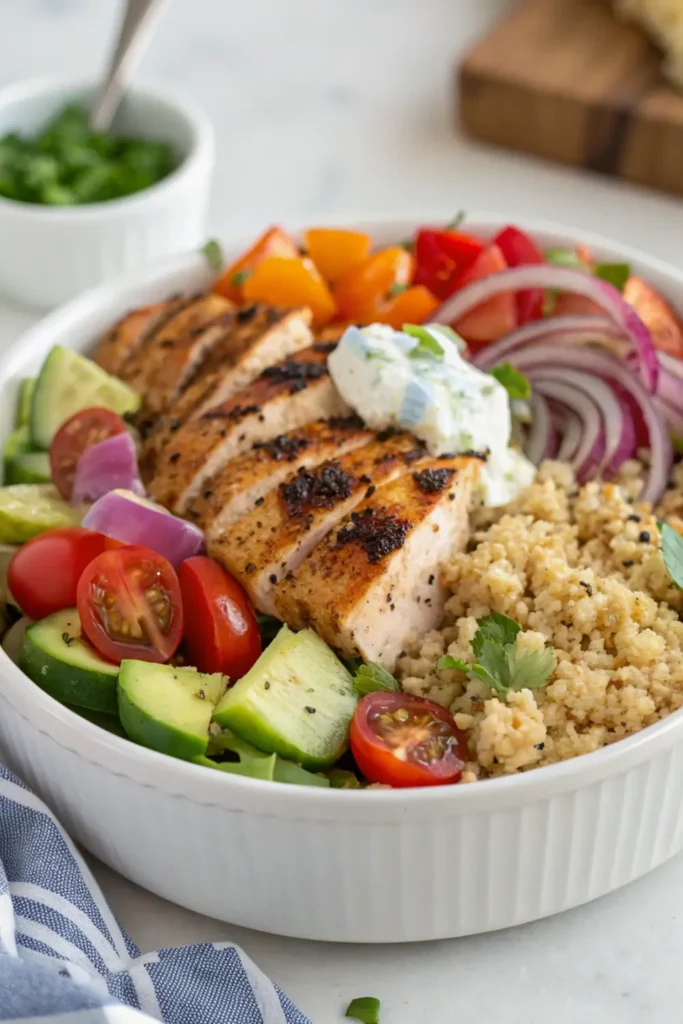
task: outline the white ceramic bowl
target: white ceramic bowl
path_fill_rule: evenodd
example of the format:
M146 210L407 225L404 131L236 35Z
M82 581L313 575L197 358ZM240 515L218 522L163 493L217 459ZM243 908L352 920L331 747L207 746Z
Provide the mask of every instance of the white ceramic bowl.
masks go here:
M108 865L149 890L203 914L269 932L310 939L355 942L397 942L460 936L519 924L565 910L602 895L646 873L683 848L683 711L599 752L514 777L461 786L401 791L345 791L289 786L224 775L158 754L106 733L67 710L34 685L0 651L0 746L12 766L52 806L73 836ZM193 253L141 276L100 288L48 317L21 340L0 364L0 428L9 431L18 380L34 371L55 342L83 350L123 310L182 288L194 289L208 278L202 260ZM626 261L683 307L683 273L601 240L529 224L546 246L583 240L603 259ZM384 243L408 236L417 221L367 226ZM472 229L488 231L493 221L473 220Z
M68 207L52 207L17 202L0 196L0 291L14 300L44 309L60 304L90 288L168 256L201 245L205 238L206 217L214 155L213 129L206 116L191 103L166 93L134 87L126 96L114 122L114 131L170 143L181 157L177 169L155 186L128 197L106 202ZM68 102L89 102L93 92L92 86L59 80L41 79L12 85L0 91L0 136L12 131L34 134Z

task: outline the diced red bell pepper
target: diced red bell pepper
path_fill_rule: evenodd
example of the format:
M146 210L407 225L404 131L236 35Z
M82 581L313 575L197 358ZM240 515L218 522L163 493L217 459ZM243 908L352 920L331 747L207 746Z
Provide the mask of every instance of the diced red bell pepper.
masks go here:
M417 233L415 241L415 251L416 267L414 284L422 285L438 298L444 300L454 293L459 286L462 275L469 269L484 250L485 246L483 242L462 232L427 228L422 228Z
M493 240L493 244L498 246L504 257L508 266L513 267L523 265L544 263L545 259L543 253L530 236L516 227L510 225L501 230ZM532 289L525 291L519 292L516 297L519 324L523 325L542 316L544 304L544 291L540 289Z
M480 304L452 326L469 343L488 343L499 340L518 326L518 312L514 293L502 293ZM507 269L507 264L501 250L495 245L490 245L481 254L468 272L464 275L459 284L460 288L480 279Z

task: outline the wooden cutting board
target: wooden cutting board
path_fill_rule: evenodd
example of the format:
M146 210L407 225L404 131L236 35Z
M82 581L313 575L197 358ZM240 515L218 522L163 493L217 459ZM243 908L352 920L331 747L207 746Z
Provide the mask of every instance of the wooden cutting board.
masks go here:
M660 70L662 55L637 28L618 21L605 0L527 0L467 54L459 70L461 119L464 129L474 137L556 161L620 177L629 181L683 195L683 95L668 86Z

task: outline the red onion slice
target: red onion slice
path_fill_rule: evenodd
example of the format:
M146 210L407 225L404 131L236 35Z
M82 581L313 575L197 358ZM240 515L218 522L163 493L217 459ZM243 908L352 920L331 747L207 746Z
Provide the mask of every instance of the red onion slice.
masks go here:
M539 465L543 460L553 457L557 448L557 434L553 418L546 400L541 394L533 393L530 400L532 415L532 421L528 434L525 450L526 457L535 465Z
M667 353L659 352L660 374L657 391L657 395L671 406L683 409L683 362Z
M665 420L656 401L626 365L609 355L592 349L588 350L557 349L550 345L539 344L515 353L510 361L523 373L533 373L534 368L544 364L557 368L564 367L594 374L607 381L614 381L634 400L642 416L648 432L650 449L650 463L649 470L640 499L656 504L664 493L673 457L673 452Z
M629 351L630 344L622 329L606 317L577 315L551 317L532 322L510 333L499 341L486 346L472 358L472 363L483 370L489 370L502 361L506 360L511 352L532 343L545 341L559 345L583 345L598 344L603 345L622 357Z
M551 408L555 416L562 439L559 445L556 457L559 461L571 462L575 456L580 444L583 428L580 418L570 410L557 403L552 403Z
M447 300L434 315L434 321L448 324L456 322L483 302L499 294L522 291L538 288L562 291L585 296L602 308L629 339L631 347L628 360L638 371L646 387L653 393L656 389L659 367L657 356L650 333L633 308L626 303L618 290L606 282L587 273L555 265L541 264L519 266L483 278L468 285Z
M580 444L571 463L576 472L578 480L582 483L587 480L599 464L604 454L605 446L602 417L599 409L592 398L571 384L555 379L539 378L534 380L533 385L536 390L546 397L558 401L576 413L584 426Z
M126 431L92 445L83 452L77 464L71 500L75 504L96 501L110 491L117 489L129 490L140 496L144 496L145 491L139 476L136 447L131 435Z
M193 524L174 516L155 503L124 490L114 490L104 495L89 509L82 523L87 528L124 543L148 548L162 555L175 567L188 558L203 551L203 533Z

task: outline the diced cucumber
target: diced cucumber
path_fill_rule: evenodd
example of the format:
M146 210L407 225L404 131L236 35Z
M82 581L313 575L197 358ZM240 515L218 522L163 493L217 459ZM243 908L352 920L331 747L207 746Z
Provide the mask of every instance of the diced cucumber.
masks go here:
M125 739L129 739L118 718L113 715L81 708L74 706L70 706L70 710L89 721L93 724L113 734Z
M79 525L88 506L72 506L62 499L52 484L19 484L0 487L0 544L21 544L42 532L49 529Z
M121 722L128 736L137 743L169 755L188 760L206 753L209 737L209 727L214 707L226 690L227 678L219 673L200 673L195 669L156 664L134 660L123 660L119 680L119 713Z
M19 389L19 395L17 407L16 424L17 428L28 425L29 421L33 393L35 385L35 378L25 378L21 383Z
M218 704L213 717L215 722L230 729L263 751L273 753L312 769L324 768L335 762L347 747L349 726L358 698L351 675L330 648L310 628L295 634L284 626L248 673L229 690Z
M30 422L30 441L38 448L48 450L55 434L65 421L82 409L97 406L109 408L121 415L136 412L140 405L140 396L125 383L108 374L92 361L77 353L57 345L48 354L36 381L31 403Z
M0 544L0 603L6 603L18 608L9 591L7 578L8 574L9 563L18 549L17 545Z
M115 716L117 712L117 679L120 667L103 660L81 635L81 625L76 609L68 609L53 614L27 628L19 662L20 667L35 683L60 702Z
M3 483L7 485L26 483L49 483L51 479L51 473L48 453L33 449L29 441L28 427L24 425L11 434L5 443L4 456Z
M22 649L27 628L31 625L31 620L23 616L13 624L7 631L2 640L2 648L8 656L15 664L19 664Z

